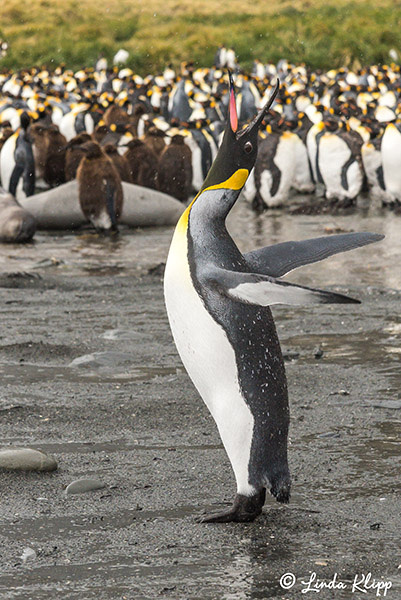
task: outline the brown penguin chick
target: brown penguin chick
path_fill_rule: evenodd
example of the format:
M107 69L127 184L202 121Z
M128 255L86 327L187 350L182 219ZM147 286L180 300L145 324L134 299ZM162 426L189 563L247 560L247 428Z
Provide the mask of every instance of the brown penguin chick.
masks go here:
M29 131L33 144L33 152L35 161L36 175L37 179L43 179L44 175L46 159L47 147L47 143L46 128L43 123L39 122L34 122L30 127Z
M154 189L157 189L158 158L154 152L141 140L135 138L128 143L127 146L128 150L124 155L128 162L133 183L142 186Z
M106 125L109 127L113 124L122 126L129 125L130 121L129 115L125 109L119 106L115 105L110 105L107 109L104 114L103 119Z
M56 125L52 125L45 130L45 133L47 141L46 150L44 172L44 181L53 188L65 182L65 154L66 150L65 147L67 143L65 136L61 133Z
M70 140L66 146L65 165L65 177L66 181L70 181L76 178L77 170L81 161L85 154L81 149L81 146L85 143L91 140L91 136L84 132L79 134Z
M121 180L127 182L132 183L132 179L128 162L125 156L119 154L117 148L112 144L106 144L103 148L103 150L112 161L114 165L119 173Z
M100 144L105 136L110 132L110 130L108 126L103 123L101 125L97 125L94 130L92 134L92 139L96 142Z
M145 134L144 141L151 150L152 150L159 158L166 147L165 140L164 142L165 133L157 128L158 127L151 126Z
M190 148L185 144L183 136L177 134L172 137L170 145L165 148L159 161L158 178L159 190L170 195L183 202L187 202L192 190L192 156Z
M120 176L113 163L105 154L99 144L95 142L88 142L80 146L85 155L80 164L77 173L80 206L84 215L98 231L117 231L117 221L121 215L123 202L123 194Z
M10 127L4 127L1 129L0 136L0 152L2 148L7 139L13 135L14 133L13 129Z

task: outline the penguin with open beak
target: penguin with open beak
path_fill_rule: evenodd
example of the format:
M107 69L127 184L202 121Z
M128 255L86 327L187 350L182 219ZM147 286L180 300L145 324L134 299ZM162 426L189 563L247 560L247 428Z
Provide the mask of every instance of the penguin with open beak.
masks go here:
M258 130L278 91L279 82L266 105L245 129L239 130L233 81L230 74L230 93L228 118L222 143L201 190L180 218L175 230L166 265L164 284L166 306L173 337L186 370L215 420L236 479L237 491L232 507L221 512L200 517L202 522L252 521L261 513L267 488L280 503L289 502L291 484L287 458L287 445L289 413L285 368L278 338L270 307L274 304L357 303L354 299L339 294L291 284L278 278L291 270L341 252L380 240L384 236L368 233L354 233L296 242L286 242L242 254L225 228L225 219L238 198L257 157Z

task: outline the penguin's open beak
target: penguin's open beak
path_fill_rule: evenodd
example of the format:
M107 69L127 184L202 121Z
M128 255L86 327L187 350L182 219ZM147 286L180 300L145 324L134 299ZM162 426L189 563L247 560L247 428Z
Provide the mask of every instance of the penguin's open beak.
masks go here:
M239 135L243 135L248 134L248 135L253 131L258 131L261 125L264 118L271 107L276 97L279 90L280 84L278 77L275 86L269 99L263 108L259 112L253 120L245 129L241 131Z

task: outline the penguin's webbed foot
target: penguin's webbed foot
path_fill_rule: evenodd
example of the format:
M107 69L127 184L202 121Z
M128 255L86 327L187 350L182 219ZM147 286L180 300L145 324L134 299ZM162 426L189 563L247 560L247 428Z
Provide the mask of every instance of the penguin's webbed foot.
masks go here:
M227 510L200 516L197 520L200 523L216 523L239 522L253 522L261 513L265 501L266 491L264 487L258 493L250 497L239 494L236 495L233 505Z

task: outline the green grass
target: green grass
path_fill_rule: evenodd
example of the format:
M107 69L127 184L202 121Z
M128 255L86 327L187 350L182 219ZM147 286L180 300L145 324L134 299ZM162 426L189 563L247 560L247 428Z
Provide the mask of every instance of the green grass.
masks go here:
M200 65L210 65L219 42L235 48L242 66L249 69L255 56L264 61L276 61L283 56L294 62L304 62L315 68L328 68L357 63L364 64L389 62L388 52L392 48L401 49L401 3L389 0L365 1L328 0L327 4L316 0L272 0L268 3L264 0L247 3L236 0L224 3L217 0L201 0L196 3L189 0L151 0L147 2L131 0L32 0L23 4L18 0L2 0L0 11L0 37L9 41L10 50L6 58L0 60L0 66L14 68L45 64L52 67L64 61L71 68L93 65L99 53L103 52L109 60L121 46L130 52L129 66L143 74L160 70L171 60L176 66L183 60L193 60Z

